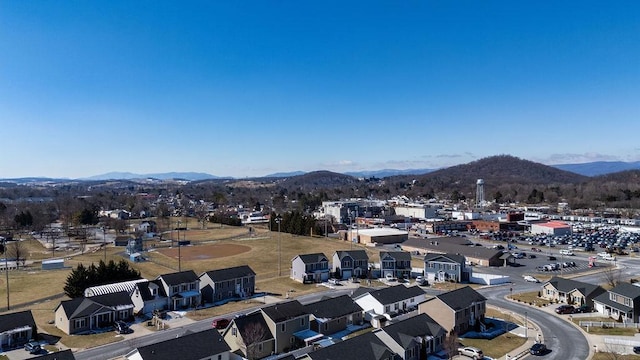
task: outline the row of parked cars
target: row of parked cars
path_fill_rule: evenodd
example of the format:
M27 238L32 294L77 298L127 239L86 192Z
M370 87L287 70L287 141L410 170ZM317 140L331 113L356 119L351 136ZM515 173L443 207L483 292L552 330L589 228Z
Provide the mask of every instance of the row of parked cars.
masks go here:
M573 261L567 261L569 262L558 263L554 263L538 266L537 265L536 270L541 271L553 271L558 270L562 268L566 268L575 267L576 263Z
M565 304L564 304L555 309L556 314L564 314L583 313L587 313L594 312L592 308L586 305L578 306L580 307L575 307L571 305Z

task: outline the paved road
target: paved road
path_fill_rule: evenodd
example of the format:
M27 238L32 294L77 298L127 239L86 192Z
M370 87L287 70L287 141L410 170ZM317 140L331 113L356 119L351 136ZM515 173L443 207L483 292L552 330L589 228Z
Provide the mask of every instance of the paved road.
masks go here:
M542 357L539 356L535 358L552 359L587 359L589 355L589 343L580 330L576 328L565 319L549 314L541 310L509 301L503 298L509 293L509 286L503 287L497 287L481 289L480 291L488 300L489 304L511 311L515 314L522 316L526 313L526 317L539 326L543 341L551 351ZM535 334L528 334L535 337Z

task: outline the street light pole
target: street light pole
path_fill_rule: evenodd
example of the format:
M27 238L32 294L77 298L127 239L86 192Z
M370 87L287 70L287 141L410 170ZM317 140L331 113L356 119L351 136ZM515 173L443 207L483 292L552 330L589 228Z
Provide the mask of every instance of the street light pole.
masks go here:
M526 310L525 313L525 339L528 340L528 314Z
M281 224L282 218L278 214L275 219L275 220L278 225L278 276L281 276Z

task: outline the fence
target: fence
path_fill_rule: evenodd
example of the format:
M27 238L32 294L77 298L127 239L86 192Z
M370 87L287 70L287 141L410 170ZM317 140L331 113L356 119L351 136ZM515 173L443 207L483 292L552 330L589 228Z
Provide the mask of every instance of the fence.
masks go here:
M599 321L579 321L579 325L582 327L590 327L613 328L633 328L640 329L640 323L609 322Z

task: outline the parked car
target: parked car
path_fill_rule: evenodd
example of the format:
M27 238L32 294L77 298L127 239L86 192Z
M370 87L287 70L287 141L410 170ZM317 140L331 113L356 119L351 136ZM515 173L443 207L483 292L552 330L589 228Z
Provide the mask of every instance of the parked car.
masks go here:
M575 309L572 305L570 305L564 304L555 309L555 312L558 314L570 314L574 313Z
M459 355L462 355L473 358L475 360L483 359L484 357L482 350L476 347L466 346L467 347L462 347L458 348L458 351Z
M548 350L545 344L541 343L537 343L532 346L531 347L529 351L531 355L542 355L546 354Z
M398 280L392 275L394 274L387 273L385 276L385 280L389 282Z
M593 310L590 306L586 305L583 305L576 308L575 307L574 313L589 313L593 312Z
M124 321L115 321L113 325L114 330L119 334L129 334L133 332L133 330L129 327L128 323L127 325Z
M339 280L334 278L330 278L328 281L329 284L335 285L339 284Z
M220 318L218 319L214 319L212 323L212 327L216 329L226 329L230 322L230 320L225 318Z
M548 260L551 261L555 261L556 259L556 257L551 255L549 257L548 255Z
M536 255L534 254L529 254L528 257L530 259L536 258Z
M640 354L640 346L634 346L633 348L633 352L636 354Z
M29 342L25 344L24 349L30 353L31 354L37 354L41 352L42 350L41 346L40 346L39 342L35 341L29 341Z
M420 275L416 277L415 281L418 285L422 286L427 284L426 278L424 276Z
M525 277L524 275L524 280L528 282L539 283L540 281L536 278L532 276L528 275L526 275Z

